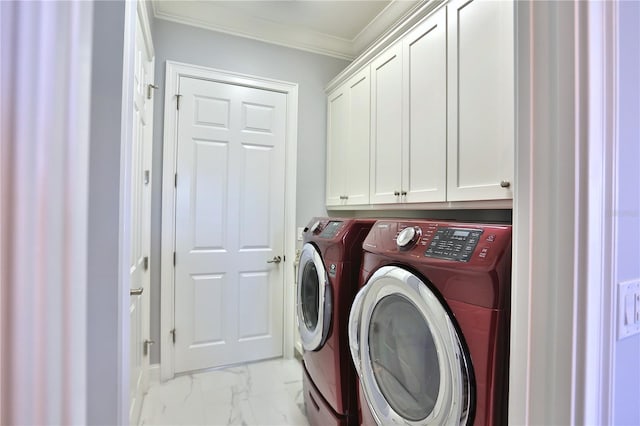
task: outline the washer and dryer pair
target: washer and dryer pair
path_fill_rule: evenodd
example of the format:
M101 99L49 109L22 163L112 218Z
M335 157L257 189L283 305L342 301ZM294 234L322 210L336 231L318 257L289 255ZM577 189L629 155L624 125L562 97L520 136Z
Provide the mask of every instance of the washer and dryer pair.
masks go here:
M511 226L419 220L372 220L316 218L305 231L297 284L299 329L304 350L304 397L310 425L447 425L451 424L484 425L506 424L507 401L511 259Z

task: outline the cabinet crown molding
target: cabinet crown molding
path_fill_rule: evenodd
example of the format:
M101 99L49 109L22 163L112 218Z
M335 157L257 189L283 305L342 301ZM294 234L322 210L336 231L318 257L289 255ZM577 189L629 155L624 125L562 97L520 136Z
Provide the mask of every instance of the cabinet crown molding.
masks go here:
M409 11L405 16L392 26L367 49L360 55L347 67L328 83L325 89L325 93L329 93L335 89L349 78L357 71L367 64L385 49L401 37L437 9L447 2L444 0L425 0Z

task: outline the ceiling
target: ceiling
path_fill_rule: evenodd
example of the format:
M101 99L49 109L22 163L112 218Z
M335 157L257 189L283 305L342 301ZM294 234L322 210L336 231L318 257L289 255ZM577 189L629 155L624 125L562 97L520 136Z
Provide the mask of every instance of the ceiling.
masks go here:
M243 1L152 0L154 17L163 19L285 46L350 60L355 58L397 21L423 1L416 0L333 0Z

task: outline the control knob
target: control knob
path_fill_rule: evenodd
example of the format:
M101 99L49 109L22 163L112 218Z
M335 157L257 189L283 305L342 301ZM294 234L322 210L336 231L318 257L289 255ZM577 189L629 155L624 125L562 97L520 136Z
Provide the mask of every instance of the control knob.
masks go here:
M310 231L313 234L319 232L321 229L321 222L319 221L317 221L311 226Z
M408 249L417 242L421 235L421 230L417 227L408 227L399 232L396 241L396 243L399 249L404 250Z

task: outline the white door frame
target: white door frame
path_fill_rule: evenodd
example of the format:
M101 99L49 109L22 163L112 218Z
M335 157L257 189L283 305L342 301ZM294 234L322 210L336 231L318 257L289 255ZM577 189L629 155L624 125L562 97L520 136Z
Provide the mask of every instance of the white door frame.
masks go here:
M174 377L174 350L171 332L174 326L174 273L173 256L175 245L175 183L177 140L177 110L176 105L179 81L181 77L195 78L279 92L286 94L286 110L287 118L285 140L285 196L284 267L283 353L286 358L292 357L294 348L294 300L295 280L293 264L296 246L296 180L298 84L171 61L167 61L165 91L163 154L162 207L161 268L161 355L160 370L161 380L167 380Z
M150 65L149 81L144 83L153 83L155 76L155 55L146 2L142 0L136 0L136 24L139 22L141 27L144 46ZM151 197L153 174L151 157L153 146L153 101L153 97L152 100L145 99L149 116L142 142L143 169L147 169L150 175L148 186L144 190L149 192L149 202ZM143 335L143 340L150 340L150 302L151 298L150 273L150 268L144 272L143 287L145 291L143 302L144 307L141 311L141 316ZM139 224L146 230L141 237L142 246L141 250L150 258L150 231L151 211L150 206L148 212L144 207L144 202L142 208L143 221ZM148 389L149 375L149 366L150 352L143 357L142 370L142 381L139 385L143 388L141 393L145 394ZM134 133L132 124L131 145L123 144L123 151L128 151L135 142L137 137ZM137 60L133 59L128 70L135 75L133 70ZM132 395L129 395L129 403L127 413L131 419L131 401ZM138 401L140 410L136 413L138 421L141 411L142 401ZM129 233L129 245L134 237L132 228ZM137 41L134 30L133 40L134 44L134 52ZM128 273L130 261L123 265ZM133 103L135 96L135 89L132 84ZM129 167L134 166L129 158ZM133 213L130 205L129 216ZM125 220L130 224L130 216ZM129 323L129 333L133 324ZM129 312L129 304L125 309ZM156 91L151 95L156 97ZM131 151L125 154L131 156ZM143 56L142 61L147 62ZM147 90L145 86L143 93ZM131 367L128 374L131 374ZM150 215L145 216L146 212ZM136 178L130 176L130 179ZM127 335L127 339L131 336Z
M516 162L514 213L513 271L509 400L509 424L612 424L613 377L612 373L615 323L615 288L612 284L614 259L613 244L615 220L612 216L615 198L616 30L617 6L615 2L573 2L516 1Z

